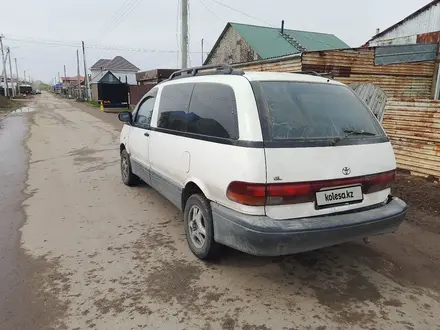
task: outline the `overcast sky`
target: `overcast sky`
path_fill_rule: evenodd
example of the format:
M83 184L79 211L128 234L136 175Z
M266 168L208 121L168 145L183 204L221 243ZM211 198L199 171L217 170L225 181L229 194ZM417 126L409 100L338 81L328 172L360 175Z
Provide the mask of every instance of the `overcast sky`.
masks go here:
M159 68L176 68L178 61L178 53L171 53L178 50L178 0L77 0L73 1L59 0L22 0L18 1L0 0L2 16L0 20L0 33L6 37L5 44L11 47L12 56L18 59L20 77L25 71L34 79L40 79L48 82L59 73L63 76L63 65L67 65L67 76L76 76L76 46L82 40L93 48L87 47L87 63L89 68L100 58L112 58L120 54L143 70ZM201 39L205 38L207 51L212 47L228 21L260 25L266 22L279 27L282 19L286 20L286 28L292 29L332 33L353 47L359 46L371 38L377 28L384 29L402 19L429 2L429 0L334 0L330 1L324 0L305 1L293 0L216 0L256 18L254 19L220 5L212 0L190 0L190 41L191 65L201 64ZM167 53L151 52L145 50L171 51ZM142 49L143 51L128 51L128 49ZM123 50L115 50L110 47L117 47ZM81 64L81 73L85 72Z

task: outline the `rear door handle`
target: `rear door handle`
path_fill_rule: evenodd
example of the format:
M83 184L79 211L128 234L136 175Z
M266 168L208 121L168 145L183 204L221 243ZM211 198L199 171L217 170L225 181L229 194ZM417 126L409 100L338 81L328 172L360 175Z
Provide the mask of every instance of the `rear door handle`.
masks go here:
M144 136L149 137L150 135L147 131L146 133L145 131Z

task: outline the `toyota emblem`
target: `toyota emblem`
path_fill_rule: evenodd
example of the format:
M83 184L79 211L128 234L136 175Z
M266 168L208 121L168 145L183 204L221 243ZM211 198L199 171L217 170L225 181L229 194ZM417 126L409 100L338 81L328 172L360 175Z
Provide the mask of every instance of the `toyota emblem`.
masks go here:
M347 176L351 174L351 169L349 167L345 167L342 169L342 173Z

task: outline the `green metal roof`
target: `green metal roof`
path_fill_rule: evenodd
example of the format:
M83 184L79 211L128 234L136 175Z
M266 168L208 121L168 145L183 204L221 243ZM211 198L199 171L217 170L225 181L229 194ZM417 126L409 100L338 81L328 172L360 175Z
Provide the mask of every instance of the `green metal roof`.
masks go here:
M284 36L280 35L280 28L275 28L234 23L229 23L254 50L262 59L265 59L298 53L302 51L295 43L299 43L306 51L316 51L334 49L350 48L350 46L332 34L292 30L284 29ZM288 41L289 37L294 40Z

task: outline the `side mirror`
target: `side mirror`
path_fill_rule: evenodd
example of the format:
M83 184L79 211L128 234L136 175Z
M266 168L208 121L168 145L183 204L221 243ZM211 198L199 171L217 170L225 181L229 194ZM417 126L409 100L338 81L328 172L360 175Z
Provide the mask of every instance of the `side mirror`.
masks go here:
M128 124L132 124L132 114L129 112L120 112L118 115L119 120L123 122Z

